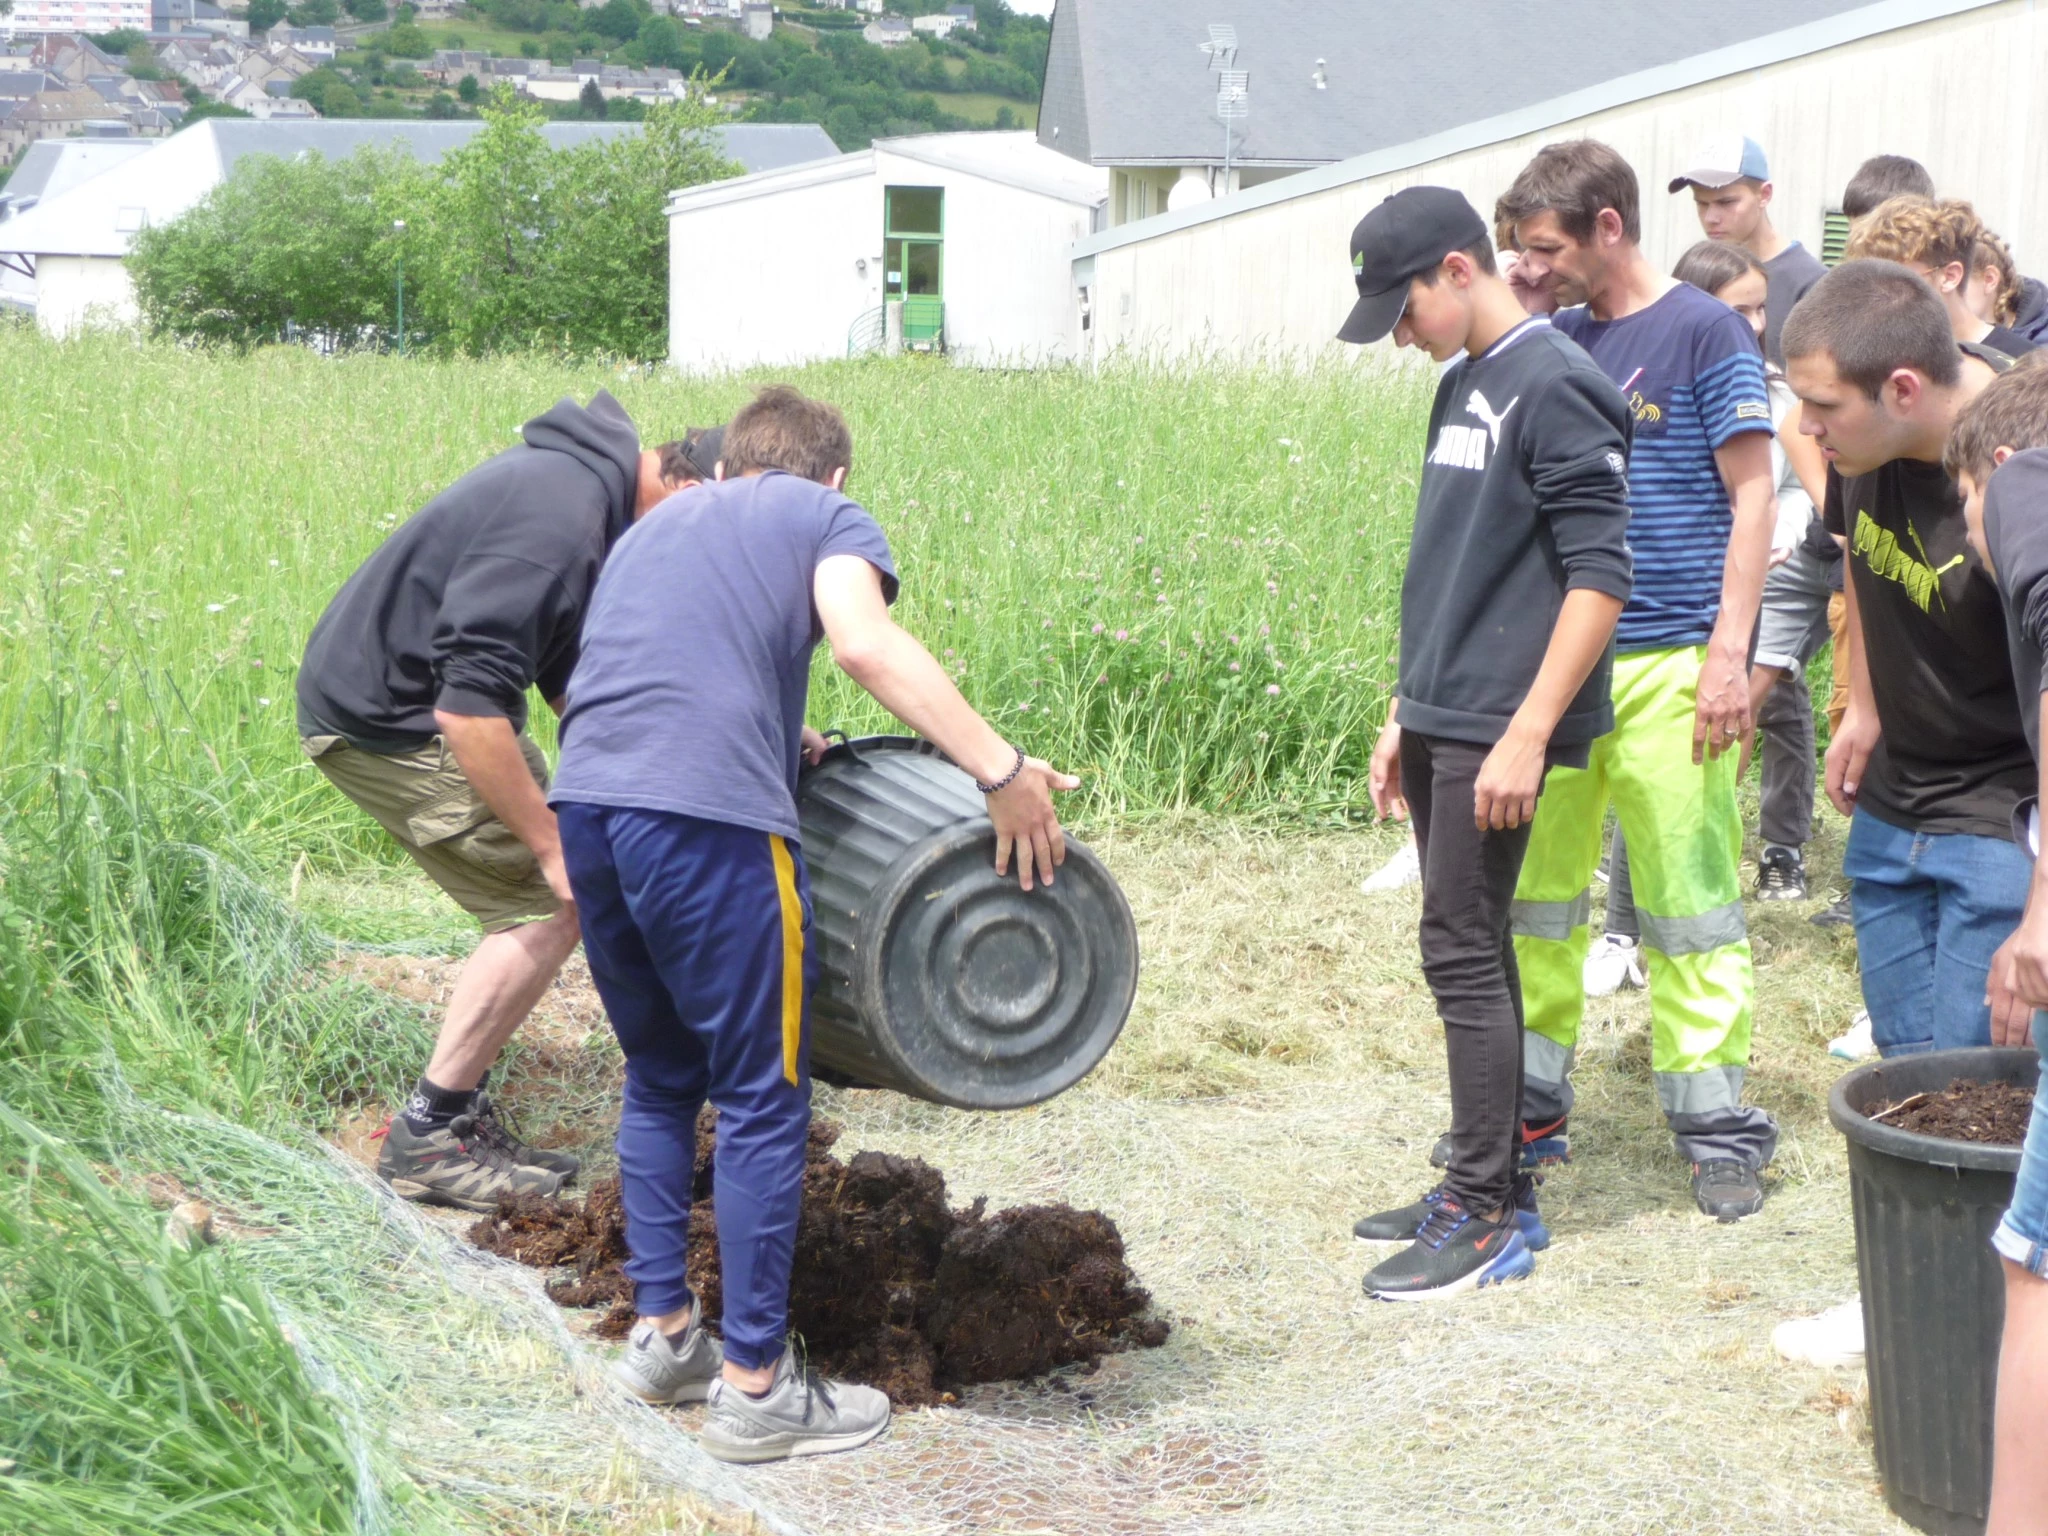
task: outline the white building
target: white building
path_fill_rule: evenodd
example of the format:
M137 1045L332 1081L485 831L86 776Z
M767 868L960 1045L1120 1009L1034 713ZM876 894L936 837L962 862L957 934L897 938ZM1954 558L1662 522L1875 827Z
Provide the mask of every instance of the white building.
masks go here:
M244 155L259 154L288 159L309 152L338 160L367 145L400 145L424 162L436 161L483 129L481 122L359 119L309 121L208 119L120 161L60 195L45 197L19 217L0 222L0 264L33 278L38 324L59 337L90 323L131 324L138 315L125 259L137 233L177 218L223 180ZM718 129L726 156L754 170L780 167L836 153L830 137L814 124L731 124ZM556 149L641 131L638 124L560 122L544 125L541 131Z
M882 16L863 27L862 37L871 44L883 47L891 47L912 41L915 35L909 20L895 16Z
M877 140L869 149L813 164L678 192L670 201L671 362L698 371L797 363L893 347L941 347L962 361L985 364L1055 362L1073 356L1075 333L1067 252L1101 217L1108 177L1035 144L1029 133L960 133Z
M744 35L755 41L767 41L772 34L774 25L774 9L771 4L745 4L742 17Z
M2048 270L2048 210L2040 175L2048 143L2048 15L2026 0L1782 0L1769 7L1698 7L1680 27L1667 7L1612 8L1601 0L1555 0L1542 29L1529 27L1520 0L1470 0L1458 14L1463 47L1454 58L1440 50L1442 12L1372 7L1380 57L1321 42L1328 95L1355 91L1364 101L1332 107L1359 115L1361 154L1219 198L1118 225L1079 241L1072 252L1075 301L1089 355L1296 357L1357 352L1331 340L1355 297L1346 261L1350 229L1371 207L1402 186L1439 183L1464 191L1483 215L1542 144L1585 135L1613 145L1633 164L1640 182L1645 250L1664 271L1701 235L1690 196L1665 191L1698 144L1715 133L1753 136L1770 159L1776 227L1820 253L1844 235L1839 196L1858 165L1874 153L1908 154L1928 166L1942 194L1968 198L2014 248L2023 269ZM1085 98L1056 13L1039 136L1095 164ZM1251 121L1259 120L1262 67L1312 75L1305 55L1257 65L1249 26L1237 62L1252 65ZM1174 0L1123 0L1189 17L1227 9L1226 0L1192 13ZM1089 80L1116 79L1116 57L1089 58ZM1059 0L1084 17L1105 0Z
M19 33L65 33L98 34L123 28L147 33L151 28L151 0L14 0L11 11L0 15L0 35Z
M912 18L911 25L914 32L942 39L950 35L960 24L960 17L950 13L935 13Z

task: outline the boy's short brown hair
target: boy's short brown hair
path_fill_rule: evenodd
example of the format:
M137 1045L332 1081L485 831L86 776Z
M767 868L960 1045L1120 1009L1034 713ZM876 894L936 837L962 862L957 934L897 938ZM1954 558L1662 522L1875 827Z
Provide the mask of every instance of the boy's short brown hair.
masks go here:
M1936 194L1932 177L1920 163L1906 156L1884 154L1867 158L1852 177L1843 194L1842 211L1852 221L1861 218L1890 198L1901 195L1912 195L1932 200Z
M1483 236L1471 245L1462 247L1454 254L1464 254L1470 259L1477 270L1488 275L1499 275L1492 241ZM1443 271L1440 264L1419 275L1427 287L1434 287Z
M788 385L773 385L763 388L726 426L721 453L727 478L769 470L781 470L821 484L829 483L835 470L851 468L852 448L850 432L840 411L830 403L807 397Z
M1856 259L1843 262L1818 281L1792 310L1781 332L1781 350L1788 361L1821 353L1832 357L1839 377L1875 401L1894 370L1915 370L1937 387L1953 387L1961 377L1961 358L1945 305L1929 283L1910 268L1888 260Z
M2017 360L2012 368L1995 378L1958 414L1945 449L1944 466L1953 478L1969 477L1980 489L1996 467L1995 450L2001 446L2017 451L2048 447L2048 352L2035 351Z
M1632 243L1641 243L1639 185L1633 169L1616 150L1590 138L1550 144L1541 149L1495 204L1495 230L1511 232L1518 223L1545 211L1555 214L1562 232L1581 244L1591 241L1601 209L1611 208L1618 214L1624 236Z

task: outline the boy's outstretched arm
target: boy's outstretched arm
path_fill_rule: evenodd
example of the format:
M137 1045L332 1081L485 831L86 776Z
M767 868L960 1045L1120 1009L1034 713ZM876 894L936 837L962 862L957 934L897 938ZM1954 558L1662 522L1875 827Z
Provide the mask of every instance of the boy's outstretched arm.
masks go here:
M1516 828L1533 820L1551 734L1605 652L1624 604L1621 598L1583 586L1567 591L1535 680L1500 741L1490 751L1475 782L1475 824L1482 829Z
M1036 878L1049 886L1065 854L1064 836L1052 803L1052 792L1076 789L1080 781L1030 757L1019 762L1020 753L975 712L934 657L889 617L878 571L867 560L853 555L831 555L819 563L813 579L815 605L838 666L896 717L935 744L980 783L1003 784L986 799L997 836L996 872L1006 874L1013 847L1017 852L1019 883L1028 892Z

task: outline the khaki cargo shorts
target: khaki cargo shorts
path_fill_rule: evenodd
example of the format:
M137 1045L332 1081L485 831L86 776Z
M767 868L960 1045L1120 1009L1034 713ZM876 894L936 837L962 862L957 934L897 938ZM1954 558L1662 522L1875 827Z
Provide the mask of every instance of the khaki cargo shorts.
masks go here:
M459 906L476 918L487 934L553 915L561 907L531 851L492 813L460 770L441 736L413 751L389 755L358 750L336 735L302 737L302 746L325 776L347 797L376 820ZM550 782L547 762L537 745L522 732L518 743L537 783L545 790Z

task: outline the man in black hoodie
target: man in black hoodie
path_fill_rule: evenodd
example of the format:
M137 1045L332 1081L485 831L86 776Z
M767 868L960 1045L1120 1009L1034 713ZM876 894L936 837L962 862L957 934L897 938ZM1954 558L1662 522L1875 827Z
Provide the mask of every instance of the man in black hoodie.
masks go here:
M506 1192L553 1193L578 1170L575 1158L526 1146L501 1122L482 1087L489 1068L576 946L580 935L553 815L546 804L547 762L525 731L530 687L558 709L576 660L584 612L605 555L633 521L683 485L711 478L702 438L644 450L634 425L610 394L599 392L586 409L567 398L523 428L523 441L464 476L397 530L351 577L314 627L296 684L303 748L328 778L381 825L485 931L456 983L432 1058L404 1108L388 1125L378 1170L406 1197L488 1212Z

